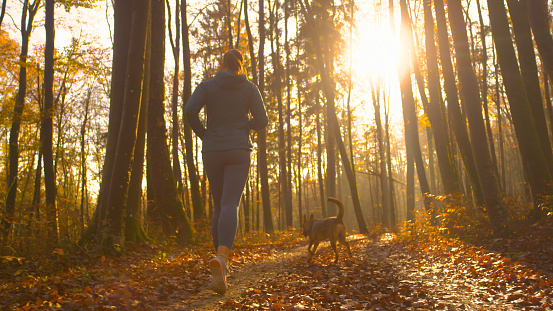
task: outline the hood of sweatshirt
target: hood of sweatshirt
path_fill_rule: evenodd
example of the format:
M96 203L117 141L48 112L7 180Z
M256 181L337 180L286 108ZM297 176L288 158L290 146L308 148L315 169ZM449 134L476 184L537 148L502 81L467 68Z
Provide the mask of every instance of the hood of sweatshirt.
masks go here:
M234 89L241 88L244 84L248 82L247 78L244 74L240 74L236 75L233 72L229 71L219 71L214 78L215 82L223 88L228 89Z

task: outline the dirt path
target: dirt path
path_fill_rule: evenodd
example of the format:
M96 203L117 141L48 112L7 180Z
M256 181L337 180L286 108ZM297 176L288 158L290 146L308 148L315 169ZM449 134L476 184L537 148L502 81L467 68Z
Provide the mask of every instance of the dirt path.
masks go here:
M226 295L219 295L214 293L207 288L207 284L197 293L186 300L174 303L167 308L167 310L197 310L201 311L214 310L219 310L228 300L237 300L249 289L253 288L262 279L271 278L282 272L287 267L286 263L295 260L300 260L301 257L305 257L306 249L306 245L299 245L301 246L288 247L271 257L259 262L253 262L242 266L234 267L231 261L231 268L228 279L229 287Z

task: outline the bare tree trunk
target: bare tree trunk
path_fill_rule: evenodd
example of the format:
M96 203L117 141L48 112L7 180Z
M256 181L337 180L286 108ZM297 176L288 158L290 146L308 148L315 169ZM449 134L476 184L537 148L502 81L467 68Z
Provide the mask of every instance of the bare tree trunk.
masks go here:
M547 73L543 72L544 98L545 96L546 108L548 117L550 126L549 125L550 136L553 137L553 107L551 99L550 88L550 84L547 75Z
M407 221L413 221L415 214L415 180L414 176L415 168L415 159L413 153L412 148L406 148L406 160L407 164L406 173L406 199Z
M258 168L260 177L263 207L263 223L265 232L272 234L274 230L270 200L269 186L268 181L267 147L267 141L266 143L267 136L266 129L258 131ZM265 24L264 1L259 1L259 53L258 51L259 59L259 78L258 85L261 96L264 97L265 79L265 65L264 53L265 37Z
M164 100L165 96L164 75L165 47L165 8L163 0L152 0L152 9L151 32L152 39L151 52L150 91L148 113L148 134L147 138L148 150L148 162L151 166L151 175L153 183L153 188L157 206L161 213L161 219L164 225L165 234L169 236L176 236L177 242L181 244L191 241L194 236L194 230L184 210L184 206L180 200L175 179L172 172L169 151L167 144L167 134L164 117Z
M194 215L194 220L198 221L206 218L206 213L201 194L197 169L194 159L194 153L193 149L194 143L191 129L186 117L183 117L185 138L186 158L187 169L190 182L190 187L192 199L192 204ZM189 29L186 16L187 6L186 0L182 0L181 11L182 28L183 48L184 80L184 88L182 94L182 102L184 106L190 97L192 88L191 82L192 78L191 71L191 59L189 40Z
M127 59L129 48L129 41L132 25L132 13L133 1L129 0L119 0L114 3L114 40L112 66L112 74L110 92L110 102L108 134L104 162L102 170L102 174L96 208L93 217L92 221L82 238L83 242L101 238L101 228L105 220L107 201L109 190L111 186L111 182L116 153L117 143L121 124L126 77Z
M439 168L445 194L451 194L458 193L459 189L459 183L458 176L453 159L449 137L449 131L445 117L445 109L442 105L441 87L439 73L434 35L434 20L432 15L431 0L424 0L425 37L427 66L428 72L428 86L430 98L429 98L427 114L432 126ZM416 52L412 50L413 56Z
M225 16L226 21L227 25L228 33L228 41L229 49L233 49L233 35L232 30L231 11L231 0L226 0L225 4L226 13Z
M179 87L180 65L180 38L181 34L180 25L180 4L177 0L175 4L175 38L173 41L173 35L171 25L171 18L169 0L166 0L168 11L168 23L169 37L175 65L173 76L171 104L172 112L171 150L173 174L176 181L179 192L179 196L182 197L184 191L183 187L182 174L180 163L178 146L179 144L179 122L178 107Z
M82 179L81 189L80 216L81 234L84 233L85 217L84 218L85 211L85 207L88 211L87 178L86 149L86 133L89 115L89 107L92 93L92 89L89 89L85 103L85 107L84 116L81 127L81 132L80 130L81 138L80 144L81 150L81 181Z
M301 85L302 81L301 76L299 73L299 65L296 64L295 70L297 75L296 80L297 96L299 119L299 137L298 142L297 175L297 189L298 211L298 228L302 228L302 217L303 213L302 198L302 162L303 124L302 115L303 117L302 106L302 98ZM295 3L293 8L294 8L296 24L295 23L296 31L296 37L299 37L299 28L298 11ZM300 59L300 47L297 43L296 50L296 59Z
M401 48L400 63L398 66L398 74L401 92L403 113L406 148L409 160L409 153L414 158L421 191L424 198L425 205L428 210L430 209L429 194L430 196L430 188L426 176L420 145L418 131L418 124L416 112L416 108L413 95L409 62L410 58L409 54L410 52L409 46L406 45ZM410 34L411 28L407 10L407 6L405 0L400 0L401 14L401 29L400 34L401 42L408 42Z
M142 185L144 173L144 165L148 112L150 93L151 47L152 42L151 33L151 16L147 20L148 26L144 67L144 76L142 86L142 92L137 132L137 137L135 147L127 201L127 207L125 231L125 241L142 242L149 240L143 226L143 217L141 208L143 191L142 190Z
M375 113L375 121L379 156L380 172L379 176L381 181L382 195L382 207L383 217L382 221L385 226L389 227L391 226L389 214L389 211L391 207L390 203L389 186L386 163L386 154L383 130L381 118L380 81L372 81L373 106Z
M388 190L388 194L389 209L390 219L395 219L395 196L393 176L392 167L391 142L389 120L390 120L389 109L389 100L385 106L384 112L385 120L384 129L385 133L386 149L386 164L388 172L387 173Z
M24 110L27 85L27 62L29 42L29 38L32 31L33 21L40 4L40 0L35 0L29 5L29 0L25 0L23 6L21 22L21 50L19 58L20 67L19 72L19 86L13 113L12 122L9 139L9 160L7 182L7 193L5 205L5 220L2 221L3 227L3 238L7 239L11 229L15 210L15 204L17 191L18 181L19 153L19 135L22 115Z
M550 28L549 13L547 0L523 0L527 4L529 18L532 30L539 54L544 66L545 70L548 74L550 81L553 82L553 39Z
M462 5L460 0L450 0L448 3L448 14L451 27L456 54L457 62L456 62L462 94L462 98L466 101L464 106L466 110L470 131L469 130L472 146L472 150L485 203L490 223L494 233L499 235L503 234L505 226L505 215L496 172L490 154L483 117L482 116L481 102L477 80L473 70L465 24L463 17Z
M133 4L132 17L132 29L129 41L125 89L121 122L113 169L106 207L106 218L102 230L102 250L107 253L120 253L124 247L123 232L123 218L127 201L128 189L136 139L142 89L147 26L143 20L147 20L150 9L150 0L135 0Z
M326 206L325 191L325 185L323 176L322 165L322 140L321 117L321 113L324 107L320 106L318 91L315 100L316 108L316 112L317 118L316 116L317 146L317 176L320 194L319 195L323 218L328 217Z
M42 159L42 153L39 149L37 166L35 172L34 190L32 202L33 209L32 214L34 218L35 216L38 222L40 219L40 207L41 193Z
M0 26L1 26L5 15L7 0L3 0L2 3L0 14Z
M429 179L430 192L437 193L435 166L434 157L434 146L432 136L433 138L433 133L432 128L427 126L426 129L427 148L428 152ZM452 161L454 161L455 157L452 147ZM460 182L459 184L458 192L461 188Z
M448 104L448 114L457 142L463 163L468 175L476 205L484 205L484 199L476 167L468 132L466 126L466 121L461 112L456 80L451 59L450 48L449 49L450 41L447 29L447 23L443 4L443 0L434 1L436 13L437 30L438 32L440 58L444 80L444 88Z
M52 118L54 114L54 110L53 103L54 99L53 95L54 79L54 39L55 35L54 16L54 0L45 0L45 28L46 36L44 56L45 57L44 82L44 103L43 114L41 120L41 145L43 156L44 173L45 183L45 208L47 220L48 234L48 240L54 244L58 244L58 220L56 204L56 181L53 163L52 144Z
M275 95L277 102L279 120L278 129L278 144L279 166L279 187L282 192L282 197L284 204L286 227L292 227L292 208L291 203L288 199L290 190L288 178L286 144L284 129L284 110L282 98L282 78L280 58L280 51L278 21L278 17L280 6L280 0L275 0L274 7L274 13L272 9L270 15L271 35L270 33L271 44L272 66L273 64L275 78L274 89Z
M497 0L488 0L490 22L497 51L497 56L501 69L506 92L522 159L529 181L535 206L532 212L534 217L542 217L543 211L539 204L545 203L544 196L550 195L553 191L553 180L550 171L544 168L549 167L537 131L525 88L519 68L515 51L512 42L507 13L503 1Z
M291 106L291 95L290 52L290 45L288 35L288 25L290 6L290 0L284 0L285 18L285 46L286 78L286 119L287 131L286 148L287 170L287 178L288 192L285 198L286 205L288 209L287 212L287 221L289 227L293 227L293 213L292 198L293 194L292 187L292 165L293 161L292 156L292 145ZM300 221L301 217L297 219Z
M483 102L482 103L484 110L484 116L486 127L488 140L490 148L491 157L495 167L497 168L497 160L495 148L489 115L488 102L488 82L487 78L488 74L487 67L488 59L486 39L486 28L484 24L481 9L480 1L476 0L478 15L479 16L480 30L479 34L481 39L482 47L481 61L482 65L482 93L481 97Z
M244 20L247 34L248 38L248 45L251 63L252 69L252 77L253 83L257 85L259 89L258 79L257 68L257 62L254 50L254 40L252 34L249 20L248 7L248 0L243 0L244 4Z
M542 98L536 58L530 25L528 18L527 9L524 1L507 0L509 11L513 27L520 66L522 79L526 93L542 150L551 174L553 174L553 155L548 133L547 125L545 116L544 105Z

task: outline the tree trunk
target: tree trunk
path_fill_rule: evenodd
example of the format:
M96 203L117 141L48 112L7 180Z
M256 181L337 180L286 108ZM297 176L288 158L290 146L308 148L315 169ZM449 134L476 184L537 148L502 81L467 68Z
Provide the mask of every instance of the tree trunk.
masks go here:
M3 0L2 3L0 14L0 26L1 26L5 15L7 0Z
M263 207L263 223L265 232L271 234L274 232L274 228L273 224L268 179L267 147L267 141L266 143L267 136L266 129L258 131L258 168L260 177L262 197ZM259 53L258 51L259 59L259 78L258 85L261 96L264 97L265 78L264 68L265 61L264 56L265 34L265 24L264 1L259 1Z
M465 102L464 107L465 107L470 129L470 136L473 154L490 224L495 234L500 235L504 233L506 216L502 202L497 175L490 154L485 127L482 115L481 102L478 84L472 65L465 23L463 17L462 5L460 0L448 0L448 13L455 49L457 62L456 62L461 90L462 98Z
M226 12L225 17L227 25L228 33L228 43L229 49L233 49L233 37L232 30L231 11L231 0L226 0L225 5Z
M81 150L80 158L81 162L81 178L82 182L81 187L80 217L81 233L82 234L84 233L85 219L84 215L85 213L85 208L88 212L88 205L87 182L87 173L86 154L87 156L86 147L86 133L89 115L89 109L92 92L92 89L89 89L85 103L84 117L82 122L80 134L81 138L80 144Z
M241 29L241 19L243 4L244 0L241 0L239 7L239 12L236 24L236 40L235 47L238 48L240 47Z
M415 180L414 176L415 168L415 159L413 153L412 148L406 148L406 160L407 164L406 173L406 201L407 221L413 221L415 217Z
M466 126L466 122L461 112L456 80L451 59L450 48L450 41L447 29L447 25L443 3L443 0L434 1L436 13L437 29L439 41L439 46L440 58L444 80L444 89L448 104L448 114L465 168L470 181L472 192L476 205L480 206L484 204L484 199L472 151L471 143Z
M553 138L553 107L551 99L550 90L550 84L547 75L547 74L544 70L543 75L544 94L546 105L546 109L549 121L550 126L549 129L549 133Z
M284 129L284 110L282 98L282 78L280 58L280 51L278 21L278 16L280 5L280 0L275 0L275 12L270 12L271 36L271 47L272 63L274 70L275 79L274 88L275 95L277 102L279 120L278 129L278 145L279 167L279 186L282 192L284 204L286 227L292 227L292 210L291 201L288 200L290 190L288 178L286 145ZM273 43L276 43L276 50L274 50Z
M292 145L291 106L291 96L290 53L290 45L288 35L288 25L290 6L290 0L284 0L285 14L285 50L286 58L285 56L286 68L286 119L287 131L286 148L287 170L287 178L288 192L285 197L285 201L287 208L287 222L289 227L293 227L293 214L292 198L293 194L292 187L293 182L292 179L292 165L293 161L292 156ZM297 219L300 221L301 217Z
M411 154L414 159L420 186L426 208L430 211L430 201L429 203L430 188L427 179L419 141L418 128L418 122L412 88L410 69L410 58L409 53L415 53L410 50L409 46L405 44L401 49L400 60L398 67L398 72L401 94L404 123L405 139L407 154ZM410 34L411 28L407 10L407 6L405 0L400 0L401 14L401 26L400 34L401 42L408 42Z
M386 109L386 105L384 111L385 120L384 129L385 127L386 153L386 164L388 172L387 171L388 191L388 195L389 209L390 219L394 222L390 224L395 227L395 196L393 176L392 169L392 164L391 145L389 119L390 121L389 110L389 106ZM387 104L389 105L389 102Z
M164 108L165 88L164 83L165 39L165 5L163 0L152 0L151 38L152 36L151 52L150 77L150 91L148 113L148 133L147 137L148 151L148 162L151 167L151 174L156 204L159 210L165 234L169 236L176 236L178 244L183 244L192 240L194 236L194 231L186 214L182 203L179 197L176 182L174 178L171 166L164 115Z
M130 35L124 95L123 107L119 134L108 196L106 210L106 218L102 230L102 250L107 253L120 253L124 248L123 231L123 219L126 205L133 157L138 125L138 119L140 108L140 100L142 91L147 25L144 21L149 17L150 0L137 0L133 2L132 19L132 30Z
M324 181L322 167L322 145L321 112L323 111L323 107L320 107L318 91L316 97L315 103L316 101L316 109L317 117L316 115L317 147L317 177L319 188L319 194L322 213L323 218L328 217L326 206L325 191Z
M151 25L150 21L151 16L147 19L148 26L144 67L144 76L142 86L142 92L136 142L135 147L127 201L127 207L125 231L125 241L141 242L150 241L143 227L142 202L143 191L142 190L142 185L144 173L144 161L146 141L146 136L148 117L148 110L150 94L149 89L150 89L151 51L152 38L151 37Z
M21 28L21 49L19 57L19 62L20 66L19 71L18 91L14 107L9 139L9 147L8 156L9 162L8 167L7 186L7 193L5 205L5 218L2 222L3 226L3 238L7 239L11 229L15 212L15 204L17 191L18 181L19 153L19 135L22 115L24 110L27 87L27 62L29 42L29 38L32 31L33 22L41 0L36 0L29 4L29 0L25 0L22 11Z
M53 101L54 101L53 93L54 81L54 44L55 30L54 21L54 0L45 0L45 28L46 36L44 56L45 57L44 70L44 103L43 114L41 120L41 146L43 154L43 158L45 185L45 207L48 231L48 240L55 245L58 244L58 226L56 202L56 188L55 173L53 165L52 142L52 120L54 113Z
M302 185L302 163L303 131L303 127L304 127L302 118L303 114L302 109L302 92L301 88L302 80L301 76L299 73L299 67L296 63L295 71L296 75L297 100L298 104L299 122L298 154L297 163L297 180L298 188L297 192L298 208L298 228L302 228L303 203L302 198L302 192L303 194ZM296 29L296 37L299 37L299 28L298 11L296 6L294 3L294 16L296 23L295 25ZM296 47L296 59L300 59L300 48L299 43Z
M545 70L548 74L550 81L553 82L553 39L550 28L550 20L547 0L525 0L528 10L529 20L540 57L544 65Z
M186 155L186 162L190 183L190 187L192 199L192 204L194 215L194 221L199 221L206 218L206 213L200 190L200 182L194 159L194 143L191 128L186 119L183 115ZM181 11L182 27L183 49L184 83L184 88L182 94L182 102L184 106L187 102L191 95L192 85L190 44L189 43L189 29L186 16L187 6L186 0L182 0Z
M509 11L512 20L521 72L523 82L541 147L551 174L553 174L553 155L549 138L547 125L545 116L544 105L542 98L533 40L525 2L526 0L516 1L518 0L507 0Z
M390 200L388 179L386 161L386 154L383 130L381 118L380 85L380 81L372 81L373 105L375 113L375 122L377 133L377 140L379 156L381 189L382 189L382 200L383 224L387 227L391 227L389 212L391 206L389 200Z
M84 242L100 238L101 231L105 218L108 194L111 186L111 182L116 153L117 143L121 125L126 77L127 64L126 60L129 52L129 41L131 30L133 1L129 0L120 0L114 2L114 38L112 68L112 74L110 90L110 106L109 115L108 134L99 192L97 200L97 204L92 221L82 238Z
M252 73L252 82L258 86L259 89L258 79L257 68L257 62L254 50L254 42L249 21L248 6L248 0L244 0L244 20L247 34L248 38L248 45L252 70L251 75Z
M553 193L553 180L550 171L544 168L549 167L540 142L534 120L521 74L518 66L516 54L512 42L507 13L503 1L497 0L488 0L490 22L497 51L497 56L500 66L507 95L516 135L518 140L519 148L530 185L535 206L532 212L533 216L538 217L544 216L540 204L545 203L545 197ZM522 55L521 61L525 60Z
M170 8L169 1L166 0L169 14L168 23L169 36L175 65L173 76L171 104L172 110L171 151L172 158L173 174L176 181L179 194L179 197L182 197L184 190L183 188L182 173L180 165L179 152L179 124L178 107L179 87L180 65L180 38L181 34L180 25L180 5L178 1L175 4L175 37L174 41L171 28Z
M484 117L485 121L488 140L490 148L491 157L495 167L497 168L497 160L494 142L488 108L488 84L487 79L488 73L487 69L488 59L486 39L486 33L482 15L480 1L478 0L476 1L480 27L480 35L482 46L481 62L482 64L482 91L481 96L482 100L482 104L484 111Z
M38 221L40 220L40 207L41 193L42 159L42 154L41 150L39 150L38 155L38 159L37 166L35 172L34 190L33 195L32 204L33 208L32 215Z
M459 184L458 175L456 171L449 138L449 131L445 117L444 107L442 105L442 101L441 88L434 35L434 20L432 15L431 0L424 0L425 39L428 76L428 80L429 98L427 114L432 127L440 172L445 194L451 194L458 193L459 189ZM414 56L415 50L411 50Z

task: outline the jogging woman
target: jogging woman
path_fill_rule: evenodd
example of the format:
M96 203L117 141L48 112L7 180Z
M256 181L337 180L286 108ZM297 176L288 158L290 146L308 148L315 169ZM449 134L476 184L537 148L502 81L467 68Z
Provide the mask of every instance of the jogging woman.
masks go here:
M210 288L217 293L224 294L227 288L227 268L230 252L233 246L238 224L238 209L241 198L249 173L252 144L250 140L250 130L260 130L266 127L268 120L262 98L256 85L247 80L243 72L243 56L238 50L230 49L223 57L222 69L213 78L203 82L198 85L185 106L186 117L193 131L202 141L202 155L204 168L207 175L214 202L214 209L212 223L212 237L217 256L210 260L209 267L212 273ZM206 126L200 121L199 114L204 106L207 117Z

